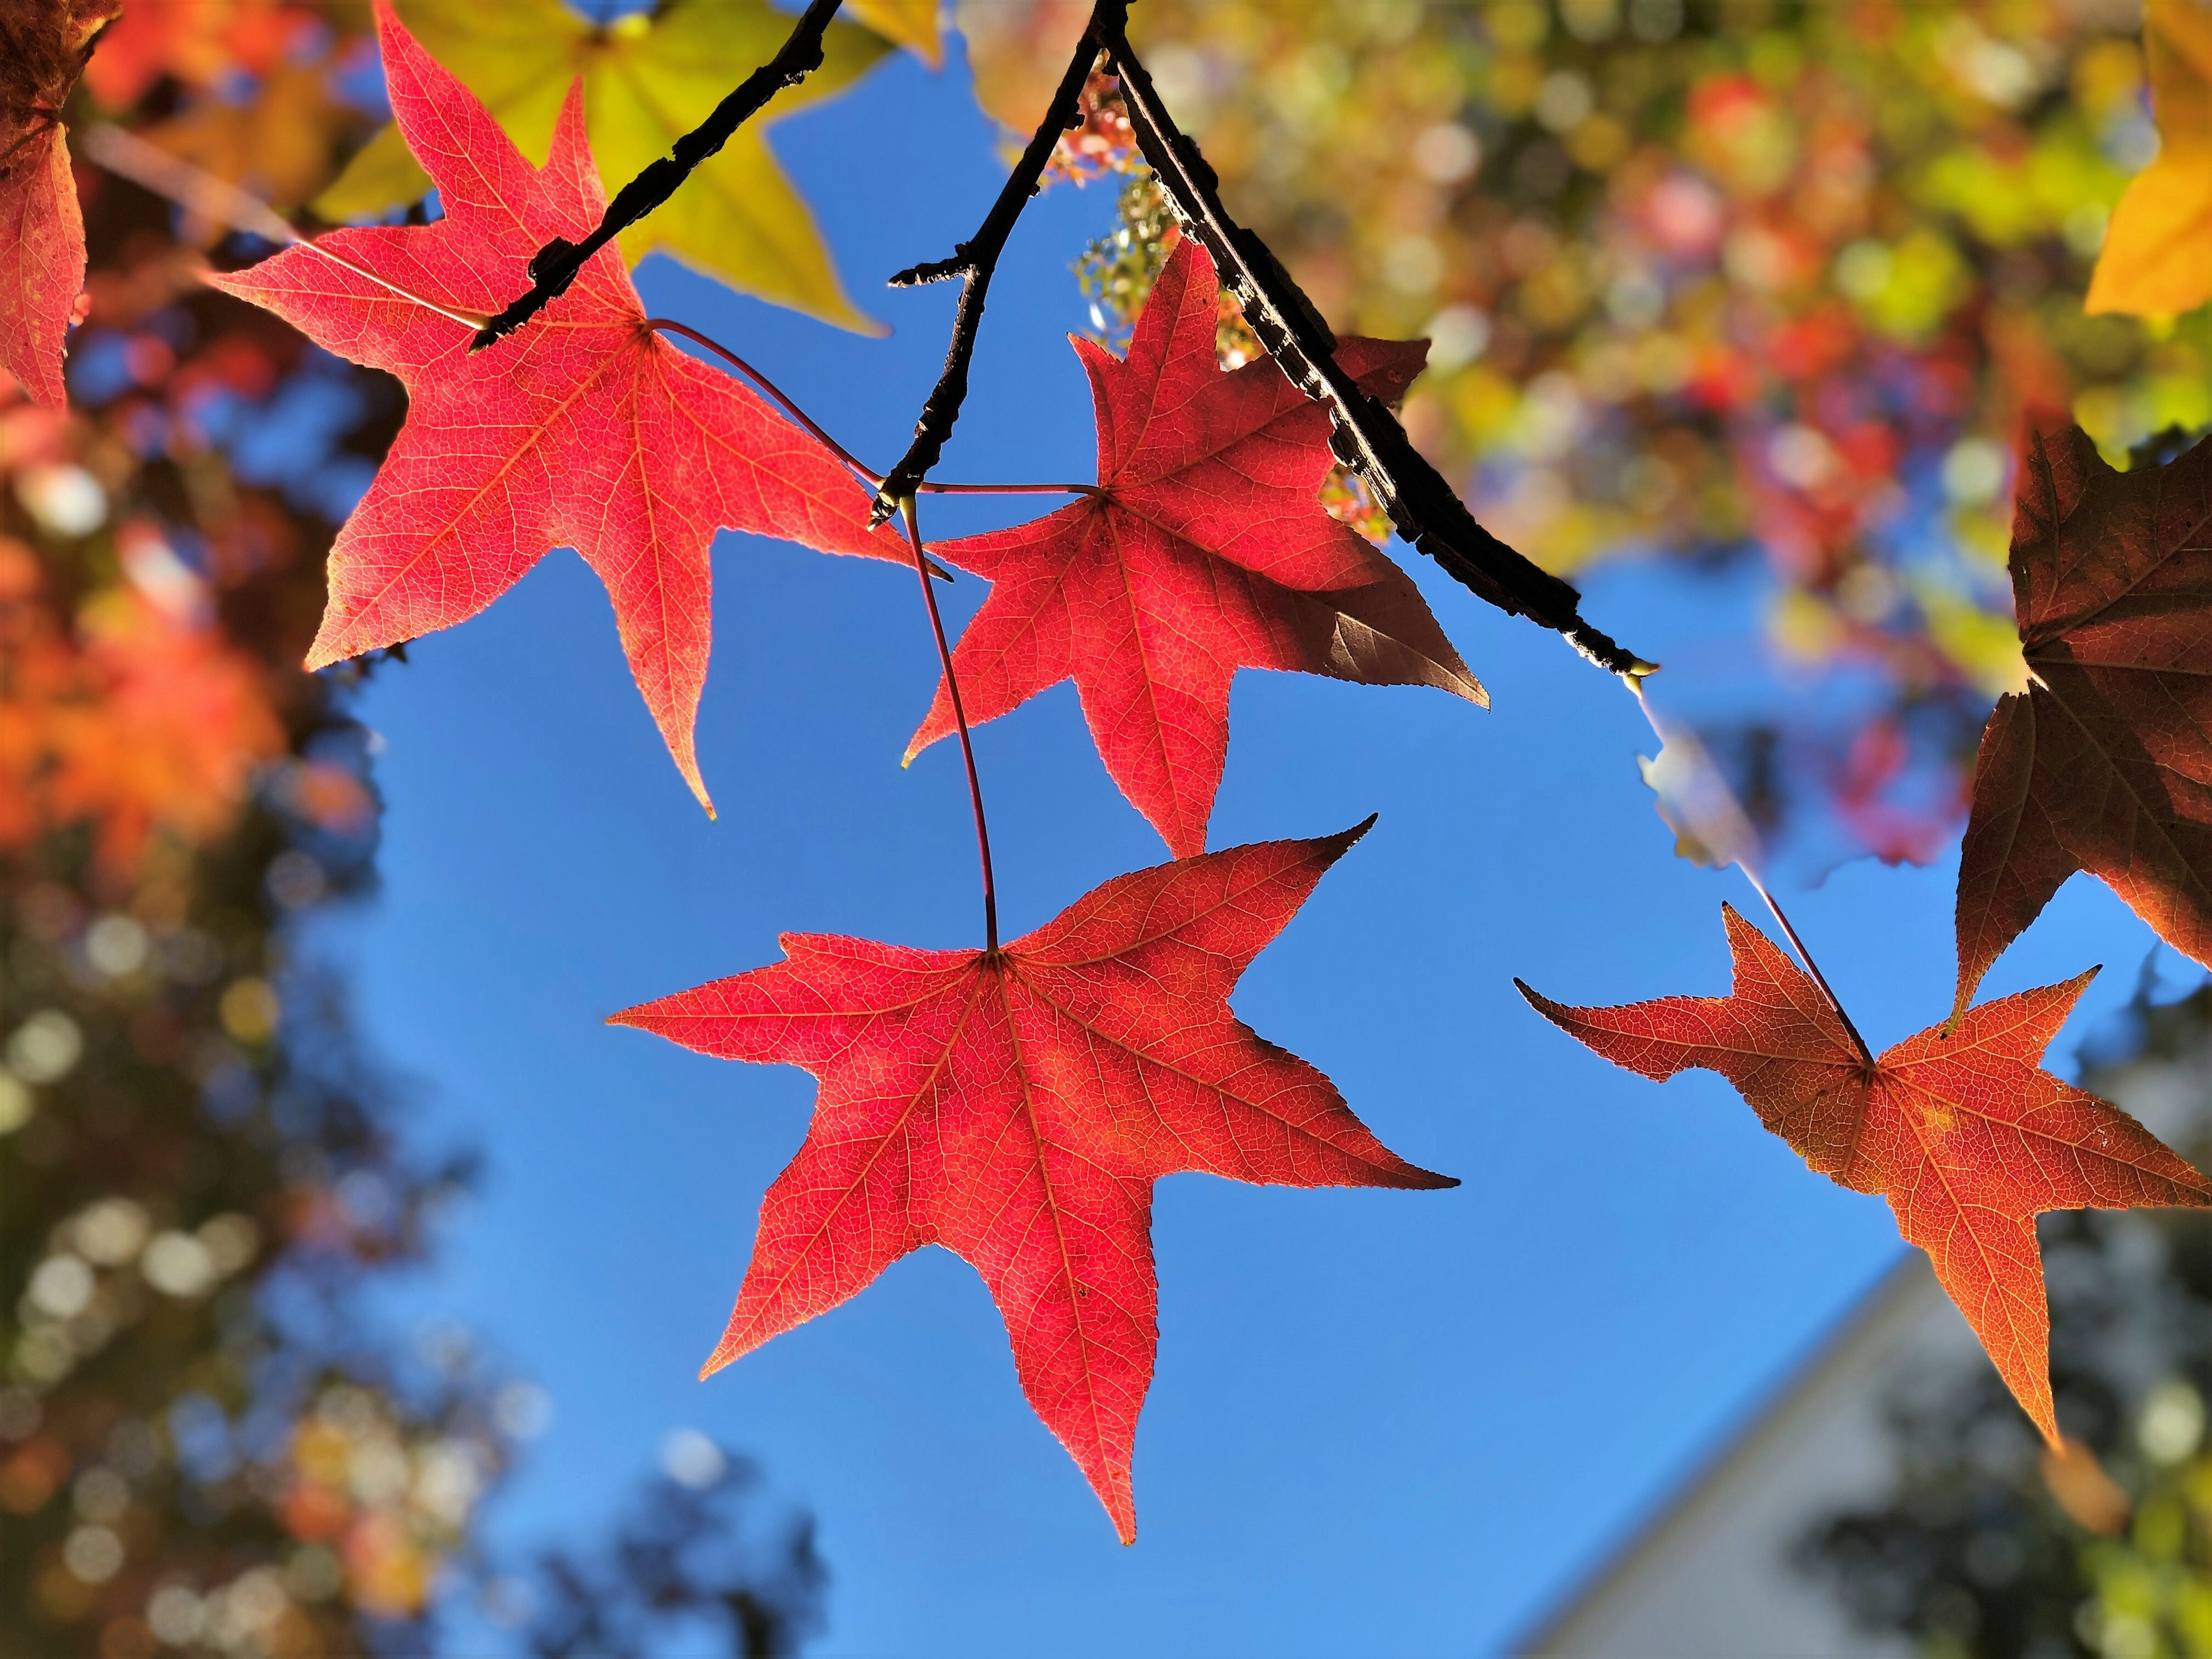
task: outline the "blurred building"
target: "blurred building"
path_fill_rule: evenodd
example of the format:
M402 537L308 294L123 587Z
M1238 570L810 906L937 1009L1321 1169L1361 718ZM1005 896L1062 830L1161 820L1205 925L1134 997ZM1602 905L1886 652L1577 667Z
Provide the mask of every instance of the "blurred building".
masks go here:
M1776 1390L1511 1650L1519 1655L1618 1659L1887 1659L1928 1652L2112 1651L2095 1636L2095 1571L2078 1580L2075 1559L2086 1540L2037 1490L2033 1462L2000 1473L1977 1442L2001 1438L2019 1451L2006 1401L1980 1402L1990 1370L1962 1316L1941 1290L1923 1253L1908 1251ZM2172 1146L2199 1152L2212 1123L2212 1062L2208 1062L2204 993L2181 1004L2136 1009L2142 1039L2101 1066L2093 1058L2087 1080ZM1988 1509L1976 1480L2014 1498L2027 1487L2028 1519L2051 1550L2014 1550L2011 1574L1976 1573L1971 1537L1960 1571L1943 1548L1949 1513L1932 1521L1925 1510ZM2064 1413L2070 1348L2084 1338L2107 1367L2134 1343L2114 1342L2109 1286L2093 1324L2078 1315L2064 1290L2054 1288L2054 1366ZM1977 1395L1975 1412L1952 1411L1949 1463L1966 1468L1966 1502L1929 1504L1928 1402ZM1987 1598L2055 1604L2066 1626L2051 1643L2051 1616L2011 1620L1969 1613L1966 1641L1930 1643L1925 1607L1966 1604L1976 1590ZM1838 1564L1832 1538L1880 1529L1893 1554L1880 1570L1909 1593L1874 1600L1883 1616L1869 1620L1864 1559ZM2123 1400L2154 1397L2169 1366L2154 1362L2113 1390ZM2132 1312L2171 1324L2172 1313L2141 1294ZM2080 1246L2056 1245L2045 1223L2046 1259ZM2124 1411L2100 1452L2111 1461ZM2193 1237L2182 1246L2192 1260L2203 1252Z

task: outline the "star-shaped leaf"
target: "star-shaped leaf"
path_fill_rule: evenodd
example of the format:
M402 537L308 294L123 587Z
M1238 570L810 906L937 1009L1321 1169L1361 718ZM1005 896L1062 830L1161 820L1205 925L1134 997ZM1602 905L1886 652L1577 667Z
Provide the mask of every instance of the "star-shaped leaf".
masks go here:
M1982 737L1960 874L1957 915L1960 970L1955 1006L1962 1010L1990 964L2077 868L2097 874L2176 949L2212 964L2212 440L2166 465L2116 472L2079 429L2033 439L2022 465L2010 562L2029 690L2000 700Z
M1813 981L1763 933L1724 906L1735 984L1726 998L1672 997L1618 1007L1565 1007L1520 987L1533 1006L1601 1055L1654 1079L1696 1067L1718 1071L1814 1170L1854 1190L1887 1196L1905 1241L1923 1249L2014 1395L2052 1445L2061 1444L2048 1374L2049 1313L2033 1217L2052 1208L2212 1205L2212 1185L2121 1110L2042 1070L2038 1063L2093 974L1972 1008L1948 1035L1940 1024L1904 1040L1869 1063Z
M481 352L471 353L471 325L528 285L527 259L552 234L580 238L596 222L605 199L585 142L580 89L571 88L544 170L532 167L469 91L442 70L386 10L378 17L392 101L401 128L437 182L446 216L430 227L341 229L217 283L279 313L329 349L399 376L410 393L407 422L331 552L331 600L307 661L312 669L453 624L484 609L555 545L574 545L608 586L630 668L684 778L704 802L691 735L710 648L710 543L718 526L784 537L825 550L906 559L902 541L865 528L868 497L829 452L734 380L672 348L647 326L638 296L614 249L604 250L538 322Z
M1015 528L936 544L938 555L992 581L991 594L962 635L953 662L970 720L995 718L1065 678L1075 679L1091 732L1110 775L1178 855L1200 852L1225 759L1230 684L1238 666L1305 671L1374 684L1429 684L1481 704L1487 701L1408 578L1382 554L1322 508L1318 491L1331 465L1328 414L1297 392L1270 359L1222 374L1216 362L1217 282L1207 252L1186 238L1161 270L1123 360L1084 339L1073 342L1091 380L1097 431L1099 493ZM1423 343L1346 339L1337 358L1373 394L1394 399L1419 370ZM910 756L954 729L943 684L908 749Z
M752 1261L709 1372L860 1292L894 1261L927 1243L949 1248L979 1270L1006 1320L1024 1392L1096 1489L1126 1542L1135 1531L1129 1469L1136 1420L1151 1381L1157 1338L1150 1219L1153 1182L1180 1170L1274 1184L1437 1188L1456 1184L1404 1163L1376 1141L1319 1071L1255 1035L1229 1012L1227 994L1364 827L1332 837L1250 845L1120 877L1036 931L998 951L919 950L848 938L785 935L786 961L628 1010L614 1018L721 1058L800 1065L821 1081L813 1121L801 1151L767 1192Z
M763 0L678 0L595 24L562 0L502 0L495 5L457 5L447 0L398 0L401 16L435 57L478 95L508 134L532 155L546 154L568 83L582 78L591 147L605 175L623 183L658 159L782 45L794 20ZM860 331L876 327L846 297L808 208L787 181L763 131L778 117L842 90L884 55L885 41L866 29L834 22L824 40L824 63L742 128L662 206L622 236L622 250L633 264L657 248L737 289ZM422 198L432 182L395 127L375 137L314 205L330 219L363 218Z
M12 0L0 10L0 370L13 375L36 401L58 409L67 403L62 366L65 340L77 297L83 288L87 258L83 228L61 119L63 105L84 66L88 50L103 22L116 11L116 0Z

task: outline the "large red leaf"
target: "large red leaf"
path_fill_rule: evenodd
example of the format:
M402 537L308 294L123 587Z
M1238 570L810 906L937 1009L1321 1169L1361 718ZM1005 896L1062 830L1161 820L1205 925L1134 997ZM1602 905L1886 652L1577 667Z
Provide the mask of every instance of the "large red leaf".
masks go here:
M1156 1350L1156 1281L1150 1243L1151 1188L1160 1176L1191 1170L1267 1184L1441 1188L1456 1183L1401 1161L1363 1127L1325 1076L1237 1022L1224 999L1249 962L1277 934L1362 828L1328 838L1250 845L1116 878L1001 951L922 951L844 937L785 935L786 961L647 1004L614 1017L711 1055L805 1066L821 1084L806 1142L767 1193L752 1261L708 1372L858 1293L893 1261L926 1243L944 1245L978 1269L1006 1319L1024 1391L1103 1500L1125 1541L1134 1534L1129 1459Z
M2030 679L2027 691L2000 700L1982 738L1958 888L1958 1009L1963 1009L1988 968L2077 868L2098 875L2170 943L2203 963L2212 964L2212 440L2166 465L2116 472L2080 429L2033 438L2024 460L2010 558L2017 618Z
M1814 982L1763 933L1723 907L1735 973L1731 994L1723 998L1672 997L1619 1007L1565 1007L1520 986L1537 1010L1606 1058L1655 1079L1698 1066L1721 1073L1812 1168L1850 1188L1887 1197L1904 1238L1923 1249L2017 1399L2054 1447L2060 1443L2048 1374L2049 1316L2033 1217L2046 1209L2212 1204L2212 1185L2121 1110L2042 1070L2038 1063L2092 974L1972 1008L1950 1032L1931 1026L1868 1062Z
M1217 276L1205 249L1185 238L1159 275L1123 360L1082 338L1073 341L1091 380L1097 431L1099 494L1019 527L940 544L933 550L993 582L991 593L959 641L953 664L970 720L991 720L1065 678L1075 679L1091 732L1109 773L1179 856L1199 853L1225 759L1230 684L1238 666L1299 670L1366 683L1433 685L1480 704L1487 700L1407 578L1390 561L1320 507L1319 489L1331 465L1327 411L1299 393L1268 358L1225 374L1217 368ZM1337 356L1370 392L1395 401L1420 368L1423 345L1347 338ZM909 747L909 756L954 729L943 685Z
M83 227L60 118L64 102L83 67L88 49L99 27L117 10L117 0L0 0L0 369L14 375L36 401L58 409L66 400L62 367L65 337L84 279L87 258Z
M311 669L462 621L490 604L554 545L574 545L607 585L632 672L684 777L704 802L691 735L710 648L710 543L717 527L759 532L833 551L906 558L902 540L865 529L868 496L826 449L734 380L670 347L651 330L618 252L610 245L532 326L472 355L471 325L453 317L494 313L529 284L528 258L554 234L580 240L599 222L605 196L586 143L580 91L572 86L544 170L532 167L469 90L428 57L386 9L378 15L390 98L400 131L438 186L445 216L429 227L341 229L219 283L278 313L329 349L398 375L410 397L407 422L331 554L331 601L307 660Z

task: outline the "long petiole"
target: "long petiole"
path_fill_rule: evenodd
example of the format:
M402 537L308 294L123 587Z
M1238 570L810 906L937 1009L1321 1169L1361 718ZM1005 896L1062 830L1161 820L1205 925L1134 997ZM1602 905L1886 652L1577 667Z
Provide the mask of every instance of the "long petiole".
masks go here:
M696 343L721 358L774 401L792 419L805 429L872 489L880 487L883 480L821 426L771 380L746 360L699 330L672 319L649 318L644 325L649 329L676 334ZM975 495L1058 494L1099 495L1098 485L1039 483L980 484L924 483L918 488L935 493ZM933 559L928 565L933 574L944 580L953 580L950 571Z
M957 422L969 389L969 368L990 284L1008 238L1028 201L1033 197L1062 132L1080 124L1079 99L1102 44L1122 26L1129 0L1095 0L1091 15L1042 118L974 237L956 246L951 258L914 266L890 277L893 287L908 287L957 278L963 283L944 368L924 404L909 447L886 477L871 514L871 523L884 522L934 468Z
M1740 862L1738 866L1784 932L1809 975L1844 1026L1865 1063L1870 1067L1875 1064L1874 1054L1784 911L1759 878Z
M74 134L76 146L100 166L185 208L191 213L279 245L304 248L398 297L472 330L482 327L486 319L427 300L352 262L317 240L305 237L259 198L120 127L96 123Z
M1060 494L1095 495L1104 494L1100 485L1073 483L945 483L925 481L915 486L921 491L942 494L979 495Z
M776 403L784 412L836 455L846 466L872 488L881 486L883 476L868 467L830 434L766 375L744 359L698 330L674 319L652 317L645 322L647 328L680 335L720 357ZM1099 487L1094 484L1025 483L939 483L923 481L917 488L933 493L975 495L1047 494L1099 494Z
M785 413L836 455L848 468L873 488L881 484L883 476L868 468L803 410L800 406L754 366L711 337L684 323L664 318L647 319L647 328L680 335L722 358L778 404Z
M902 496L899 504L913 552L956 724L965 768L978 846L988 951L994 956L1000 948L994 881L986 816L969 729L938 602L929 576L929 563L919 532L915 497Z
M1715 799L1709 802L1704 820L1683 827L1715 851L1717 858L1739 868L1780 927L1803 967L1845 1030L1867 1066L1875 1064L1873 1053L1806 945L1753 865L1761 859L1756 832L1728 783L1707 758L1700 761ZM1643 676L1621 675L1665 754L1668 745L1678 742L1661 723L1643 686ZM1702 748L1685 735L1685 745L1692 757L1702 757Z

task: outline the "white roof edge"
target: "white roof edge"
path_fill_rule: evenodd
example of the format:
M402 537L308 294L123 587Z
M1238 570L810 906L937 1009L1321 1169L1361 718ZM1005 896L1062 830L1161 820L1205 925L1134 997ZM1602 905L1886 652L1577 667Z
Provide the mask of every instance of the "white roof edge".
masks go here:
M1701 1511L1717 1500L1738 1474L1762 1459L1771 1445L1797 1432L1796 1422L1828 1379L1887 1351L1901 1325L1911 1323L1927 1310L1929 1297L1943 1297L1923 1253L1910 1248L1793 1364L1742 1423L1696 1463L1532 1622L1503 1645L1503 1651L1526 1659L1577 1651L1575 1632L1613 1587L1628 1582L1682 1531L1698 1525Z

